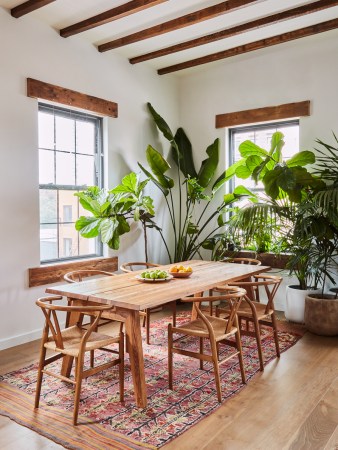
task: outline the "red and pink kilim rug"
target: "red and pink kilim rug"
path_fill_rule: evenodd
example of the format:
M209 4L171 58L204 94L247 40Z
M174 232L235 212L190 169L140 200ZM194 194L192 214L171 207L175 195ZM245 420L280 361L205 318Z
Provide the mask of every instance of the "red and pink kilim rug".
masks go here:
M219 407L216 394L212 367L205 364L206 370L199 370L199 361L179 355L174 355L174 391L168 390L167 361L167 319L162 319L151 324L152 345L148 346L144 343L145 365L148 394L148 407L142 410L135 407L128 355L126 357L126 378L125 404L118 402L118 377L117 368L109 369L103 378L101 374L89 378L83 382L80 409L80 425L76 427L71 426L73 403L73 386L69 385L51 377L45 376L39 410L33 411L33 405L37 368L37 364L0 376L0 414L5 415L19 423L32 429L69 449L81 450L130 449L159 448L187 430ZM237 359L234 358L221 367L222 393L224 402L243 388ZM259 365L255 341L252 337L242 337L245 365L248 382L259 370ZM301 335L280 330L279 335L281 351L286 351L300 339ZM272 337L267 334L263 341L265 362L275 359L275 349ZM188 313L181 313L178 317L178 324L188 319ZM97 352L97 358L102 360L107 354ZM190 340L183 345L191 347L196 344ZM59 367L56 361L55 370Z

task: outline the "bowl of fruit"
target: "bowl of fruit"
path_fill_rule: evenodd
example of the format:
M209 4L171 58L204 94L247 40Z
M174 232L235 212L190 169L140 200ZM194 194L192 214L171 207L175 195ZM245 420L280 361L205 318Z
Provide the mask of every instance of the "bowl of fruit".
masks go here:
M162 270L158 269L153 269L155 270L149 270L145 271L138 275L136 277L137 280L147 282L160 282L167 281L173 278L167 271Z
M176 278L186 278L190 277L193 272L191 266L175 265L171 267L170 267L169 271L170 275L171 275Z

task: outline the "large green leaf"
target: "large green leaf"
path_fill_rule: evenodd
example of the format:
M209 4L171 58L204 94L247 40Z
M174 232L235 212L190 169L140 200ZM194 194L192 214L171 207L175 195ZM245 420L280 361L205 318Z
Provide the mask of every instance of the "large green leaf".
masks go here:
M138 164L141 169L154 184L162 191L163 195L167 196L169 193L169 189L166 188L162 186L154 176L138 162Z
M108 244L108 242L112 239L113 235L119 224L119 223L116 217L110 217L112 218L107 218L102 220L100 225L100 229L101 239L103 243Z
M163 133L164 137L170 141L174 141L174 137L172 133L170 128L166 122L155 110L149 102L147 104L148 109L160 131Z
M224 172L218 177L214 184L212 188L212 193L215 194L224 184L226 182L234 176L236 172L236 169L240 166L245 165L246 161L245 159L241 159L232 165Z
M73 194L78 197L79 197L79 201L82 207L92 213L93 215L98 216L100 215L101 209L100 203L95 199L91 198L86 192L80 192Z
M239 147L239 152L243 158L248 158L246 157L257 155L255 156L260 156L264 159L268 154L268 152L254 143L248 140L247 140L243 142L242 142Z
M289 167L300 166L305 166L308 164L313 164L315 161L315 156L313 152L309 151L301 151L292 156L289 160L286 161L286 165Z
M80 216L78 220L76 221L75 226L76 230L80 232L81 236L85 237L86 238L90 238L98 236L99 232L100 224L102 219L94 217L88 217Z
M179 128L176 133L174 138L176 145L171 148L172 154L173 159L185 177L187 179L189 175L192 178L197 178L197 173L194 164L192 151L192 147L191 143L189 139L182 128Z
M246 179L250 177L251 173L250 169L245 165L238 166L235 172L235 174L238 178L245 179Z
M148 213L153 216L155 215L155 212L153 203L153 199L149 196L144 196L142 200L142 206L145 210Z
M272 136L271 141L271 143L269 155L273 158L276 163L278 163L282 162L282 149L285 143L283 139L284 137L283 133L279 132L275 132Z
M124 216L120 215L118 216L117 217L118 225L116 231L115 229L115 234L117 233L120 235L122 235L130 231L130 226Z
M170 165L162 155L155 149L149 144L146 151L146 155L148 163L155 177L161 185L163 187L169 189L174 186L174 182L170 177L164 176L165 172L170 169Z
M248 157L246 161L246 167L250 170L251 174L257 166L258 167L262 162L263 161L261 157L257 155L252 155Z
M219 159L219 140L218 138L207 148L206 153L208 154L208 158L203 161L200 169L198 175L198 180L199 184L203 187L207 187L208 186L216 171L218 165Z

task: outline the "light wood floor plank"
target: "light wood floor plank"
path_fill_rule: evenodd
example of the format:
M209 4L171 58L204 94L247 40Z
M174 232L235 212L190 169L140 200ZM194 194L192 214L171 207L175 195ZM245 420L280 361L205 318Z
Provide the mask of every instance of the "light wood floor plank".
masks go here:
M263 372L255 376L241 392L221 406L217 411L165 446L164 450L313 450L338 450L338 338L320 337L308 333L293 347L281 355L280 360L271 362ZM55 449L63 448L6 418L0 416L0 450L35 450ZM39 348L37 341L0 352L0 375L37 361ZM163 313L156 313L154 319L160 317Z

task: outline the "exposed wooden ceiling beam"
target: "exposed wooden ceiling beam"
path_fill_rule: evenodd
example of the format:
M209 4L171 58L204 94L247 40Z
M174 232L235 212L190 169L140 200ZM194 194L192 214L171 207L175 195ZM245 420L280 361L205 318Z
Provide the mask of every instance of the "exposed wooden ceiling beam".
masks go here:
M246 53L280 44L313 35L332 30L338 28L338 18L296 30L253 42L216 53L174 65L163 68L157 71L159 75L162 75L193 67Z
M98 46L98 50L102 52L130 44L159 35L186 27L218 16L254 3L261 0L228 0L213 6L200 10L194 12L146 29L118 39L105 43Z
M69 26L60 30L60 35L65 38L88 30L93 28L127 16L164 2L169 0L133 0L121 5L90 18Z
M291 19L338 5L338 0L320 0L313 3L291 9L262 18L233 27L208 35L178 44L129 59L130 64L135 64L181 51L193 48L198 46L208 44L223 39L266 26L271 25L286 20Z
M29 0L11 9L11 15L16 18L18 18L33 11L49 4L55 1L56 0Z

